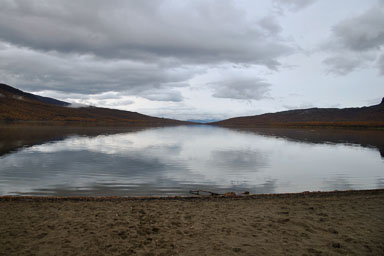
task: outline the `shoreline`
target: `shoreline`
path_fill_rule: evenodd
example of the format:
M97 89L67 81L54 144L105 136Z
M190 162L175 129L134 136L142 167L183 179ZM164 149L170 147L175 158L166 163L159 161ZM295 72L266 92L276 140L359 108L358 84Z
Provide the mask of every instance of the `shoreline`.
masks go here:
M14 120L10 121L6 120L0 120L0 125L30 126L43 126L52 127L57 126L68 127L91 128L156 128L178 126L197 126L201 125L218 127L222 128L237 129L279 128L290 129L336 129L378 131L384 131L384 122L356 122L348 124L342 123L332 123L328 122L308 123L304 122L298 123L267 123L245 124L223 124L215 122L209 123L200 123L188 121L176 120L173 122L145 122L134 120L136 121L117 121L113 122L103 121L86 121L68 120L62 121L40 120Z
M139 201L158 200L162 201L173 200L179 200L183 201L194 200L202 200L223 199L246 200L258 199L289 198L318 197L337 196L341 196L357 194L375 195L383 193L384 195L384 189L364 189L362 190L344 190L322 191L309 191L289 193L254 194L245 195L241 194L227 196L223 194L223 195L177 196L28 196L6 195L0 196L0 202L5 201L36 201L40 202L49 201L118 201Z

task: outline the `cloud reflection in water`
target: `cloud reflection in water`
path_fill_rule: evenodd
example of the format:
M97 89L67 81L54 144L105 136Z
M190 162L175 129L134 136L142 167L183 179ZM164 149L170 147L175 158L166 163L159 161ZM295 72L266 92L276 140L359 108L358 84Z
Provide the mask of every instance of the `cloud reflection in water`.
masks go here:
M378 178L384 178L382 171L384 164L373 149L341 144L319 144L299 142L255 132L243 132L221 128L205 126L193 127L168 127L90 137L84 136L71 136L63 140L36 145L0 157L0 194L68 195L186 195L189 190L202 189L220 192L233 191L242 192L246 190L255 193L297 192L308 190L319 190L376 188ZM324 181L328 184L324 188Z

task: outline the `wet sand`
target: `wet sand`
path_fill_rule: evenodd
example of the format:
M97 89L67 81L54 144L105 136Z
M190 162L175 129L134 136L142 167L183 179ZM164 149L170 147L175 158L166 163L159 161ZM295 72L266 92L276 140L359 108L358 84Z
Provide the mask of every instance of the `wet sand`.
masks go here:
M221 197L187 198L72 198L0 197L0 255L231 255L384 255L384 190L362 191L243 196L227 198Z

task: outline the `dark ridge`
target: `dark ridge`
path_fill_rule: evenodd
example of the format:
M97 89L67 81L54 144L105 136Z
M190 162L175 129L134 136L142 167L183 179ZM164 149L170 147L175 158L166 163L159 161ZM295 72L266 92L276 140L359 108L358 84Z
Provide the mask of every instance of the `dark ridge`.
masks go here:
M34 95L36 98L38 100L45 103L61 106L68 106L72 104L63 101L57 100L52 98L46 97L35 95Z
M345 108L341 109L335 108L320 108L298 109L252 116L237 117L213 123L212 124L223 126L244 127L269 126L325 126L330 127L334 126L341 127L363 127L384 128L384 97L380 104L366 107L354 108Z
M25 92L5 84L1 83L0 84L0 91L4 91L9 93L12 94L23 97L33 100L35 100L46 103L59 106L66 106L70 105L70 103L47 97L45 97L29 93Z

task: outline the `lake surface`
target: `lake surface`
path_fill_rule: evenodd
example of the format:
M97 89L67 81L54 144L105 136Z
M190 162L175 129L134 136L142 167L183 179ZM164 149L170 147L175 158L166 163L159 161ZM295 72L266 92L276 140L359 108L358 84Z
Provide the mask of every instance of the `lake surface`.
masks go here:
M143 195L189 195L189 191L200 189L221 193L229 191L259 193L273 193L384 188L384 131L370 131L327 129L259 129L247 130L231 129L208 126L182 126L131 130L127 129L110 128L14 126L4 126L0 127L0 195L82 196L86 195L99 196L118 195L122 196Z

